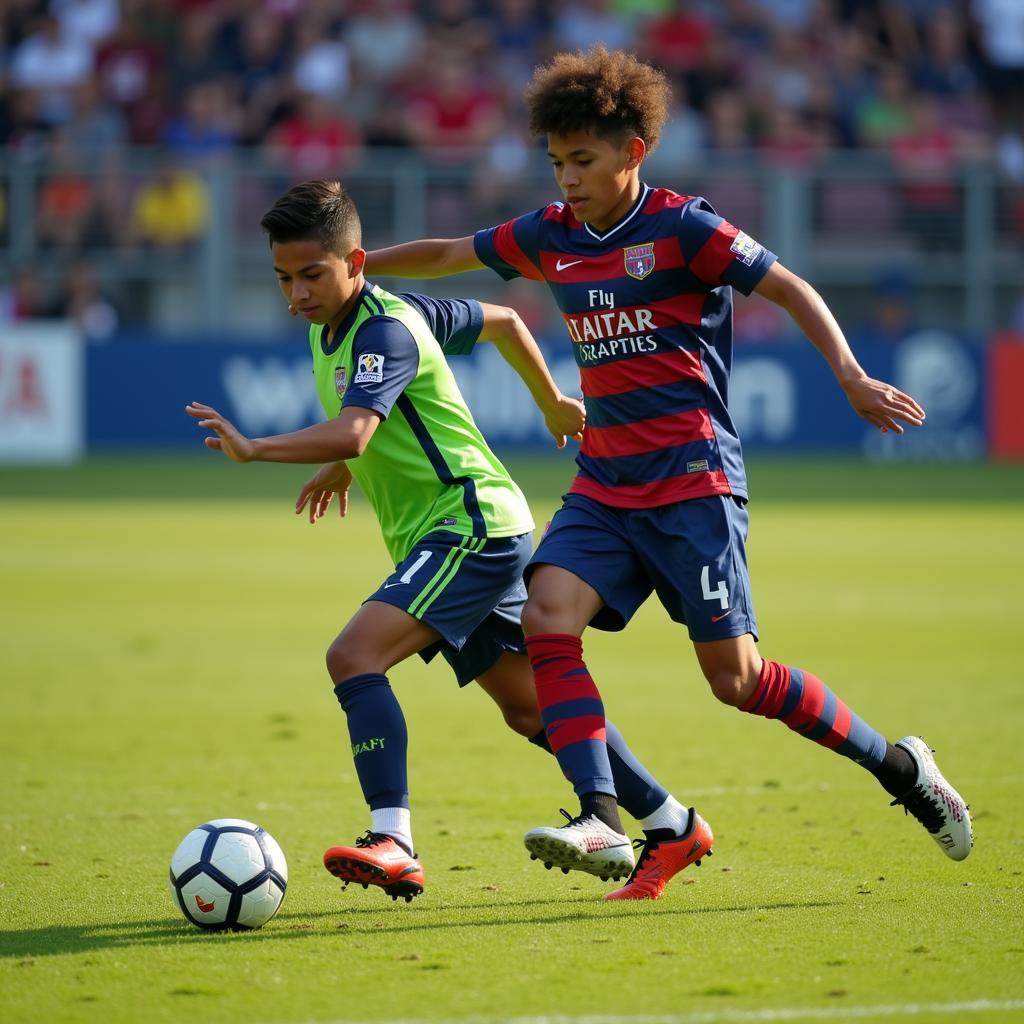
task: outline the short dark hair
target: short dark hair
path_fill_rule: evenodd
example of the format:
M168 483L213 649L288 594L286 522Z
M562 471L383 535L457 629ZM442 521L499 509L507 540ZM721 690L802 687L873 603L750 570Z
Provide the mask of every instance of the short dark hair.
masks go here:
M621 146L631 137L642 137L649 153L657 146L668 112L671 90L664 73L621 50L610 51L600 43L587 52L557 53L550 63L537 68L527 92L530 131L535 135L552 134L563 135L578 131L591 131L601 138Z
M338 180L314 179L295 185L280 197L263 217L260 223L271 244L317 239L325 250L343 256L361 244L361 223L354 202Z

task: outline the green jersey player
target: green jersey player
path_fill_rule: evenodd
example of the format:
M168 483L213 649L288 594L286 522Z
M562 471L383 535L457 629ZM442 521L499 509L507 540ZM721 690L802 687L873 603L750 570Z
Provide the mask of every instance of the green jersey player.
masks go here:
M327 667L347 722L358 779L371 812L371 829L351 847L331 847L323 857L329 871L344 881L378 885L395 899L423 892L424 873L413 849L407 778L405 720L385 673L417 652L427 661L440 651L462 686L474 680L495 700L509 726L548 750L519 623L525 592L521 576L531 552L532 519L524 496L484 440L458 390L446 357L470 351L480 336L492 340L528 386L559 446L581 435L585 418L582 403L559 392L532 337L512 310L470 301L392 295L364 280L359 217L341 183L316 180L297 185L280 198L263 219L279 284L292 312L310 321L309 337L316 387L327 421L287 434L248 439L212 407L192 402L185 411L213 433L205 444L235 460L325 464L301 489L294 508L313 523L323 517L336 495L342 517L353 478L361 485L378 519L395 569L367 599L327 649ZM610 722L608 738L621 806L648 825L679 809L676 802L632 755ZM628 848L582 849L572 867L606 878L628 874L634 863Z

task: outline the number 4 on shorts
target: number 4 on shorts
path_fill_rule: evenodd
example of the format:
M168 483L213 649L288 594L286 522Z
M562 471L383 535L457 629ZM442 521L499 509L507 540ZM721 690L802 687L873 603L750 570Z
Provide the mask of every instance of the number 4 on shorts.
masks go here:
M728 590L726 582L723 578L715 590L711 590L710 585L710 565L705 565L702 569L701 578L702 592L705 600L713 600L718 599L723 610L729 608Z

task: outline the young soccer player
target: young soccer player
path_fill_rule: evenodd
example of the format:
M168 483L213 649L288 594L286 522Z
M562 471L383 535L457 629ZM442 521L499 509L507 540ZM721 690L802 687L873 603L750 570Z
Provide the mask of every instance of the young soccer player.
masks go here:
M580 799L581 813L561 828L537 828L526 834L526 847L554 862L574 856L580 842L625 844L603 740L602 698L583 660L581 637L586 627L620 630L653 591L674 620L686 625L701 668L716 698L747 713L782 720L791 730L864 766L954 860L966 858L973 842L967 805L940 773L929 749L917 736L890 743L809 672L761 657L746 565L747 491L739 440L728 410L728 380L732 357L732 287L762 295L784 308L826 359L854 410L883 432L923 423L924 413L913 398L863 372L821 296L805 281L784 268L770 251L718 215L705 199L649 186L639 177L644 158L657 145L670 94L663 74L627 54L598 47L585 54L562 53L536 72L528 92L531 130L544 136L562 201L465 238L416 241L368 254L373 274L432 277L490 266L506 280L519 276L547 283L562 311L580 372L587 414L576 479L527 569L529 595L522 622L550 745ZM646 828L642 853L626 885L606 899L657 899L672 876L712 850L713 831L695 811L684 829Z
M185 411L213 432L205 444L238 462L326 463L301 489L294 509L314 523L325 515L335 495L344 517L351 481L358 480L378 518L395 569L352 618L327 651L327 666L347 721L358 778L371 812L372 828L351 847L333 847L323 855L327 870L344 881L378 885L394 898L410 899L425 887L422 867L413 851L407 777L405 720L385 673L416 652L428 661L440 650L462 686L475 679L498 705L508 725L548 751L519 620L525 594L521 573L530 555L533 524L524 496L480 435L444 357L470 351L479 336L491 339L527 384L559 446L581 433L585 416L582 403L559 392L530 333L511 309L468 301L392 295L364 281L359 214L339 182L319 180L296 185L279 199L263 219L279 284L292 312L308 320L315 381L327 421L289 434L249 439L207 404L191 403ZM645 770L609 723L607 747L621 806L651 828L686 819L687 811ZM634 866L633 850L601 847L559 860L559 866L605 877L625 877Z

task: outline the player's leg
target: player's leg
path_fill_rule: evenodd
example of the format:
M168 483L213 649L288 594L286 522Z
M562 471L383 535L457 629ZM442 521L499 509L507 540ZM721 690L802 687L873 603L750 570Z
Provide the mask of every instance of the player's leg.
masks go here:
M893 744L854 712L824 682L806 670L761 658L751 635L695 645L698 660L716 698L754 716L779 719L793 731L818 744L856 762L872 773L894 801L915 816L949 857L962 861L969 853L972 845L971 819L965 801L940 773L930 749L918 738L910 735Z
M971 824L966 804L940 773L927 747L914 736L893 744L850 709L823 681L805 670L761 658L756 645L756 631L745 551L747 519L745 508L735 499L723 498L686 502L689 549L678 571L690 584L682 590L683 604L673 616L687 624L702 671L718 700L764 718L778 718L797 733L866 767L892 796L919 820L950 857L963 860L971 849Z
M352 846L332 847L323 855L327 870L343 881L379 885L395 899L401 896L409 900L423 890L423 873L413 849L407 775L407 731L404 715L385 674L390 668L437 640L436 632L400 608L373 599L366 602L331 645L327 654L327 665L340 706L346 715L353 757L360 785L371 814L371 829Z
M619 804L647 829L667 823L685 824L688 812L654 777L646 767L632 752L623 736L611 721L606 721L606 739L611 770ZM517 653L505 650L493 665L477 677L478 684L496 703L509 727L542 749L552 752L540 719L533 676L527 658ZM602 877L618 877L632 869L632 860L618 854L610 867L601 857L587 851L579 861L561 866L565 872L573 868Z
M404 895L408 900L423 889L423 871L413 851L407 781L407 735L404 716L385 675L389 669L414 653L432 652L447 639L440 620L426 619L427 610L444 607L447 589L468 557L486 544L483 540L438 531L423 538L363 606L332 644L326 658L338 700L346 713L357 774L371 812L372 828L354 847L334 847L325 854L326 867L342 880L380 885L393 896Z
M633 859L618 813L617 796L602 698L583 658L582 633L590 623L599 628L622 629L650 593L651 584L637 563L623 513L578 496L569 496L554 517L528 568L528 600L523 612L523 627L547 740L566 778L571 782L580 801L580 814L560 828L544 827L531 830L524 839L528 849L546 863L575 867L585 850L604 846L619 867L628 865Z

